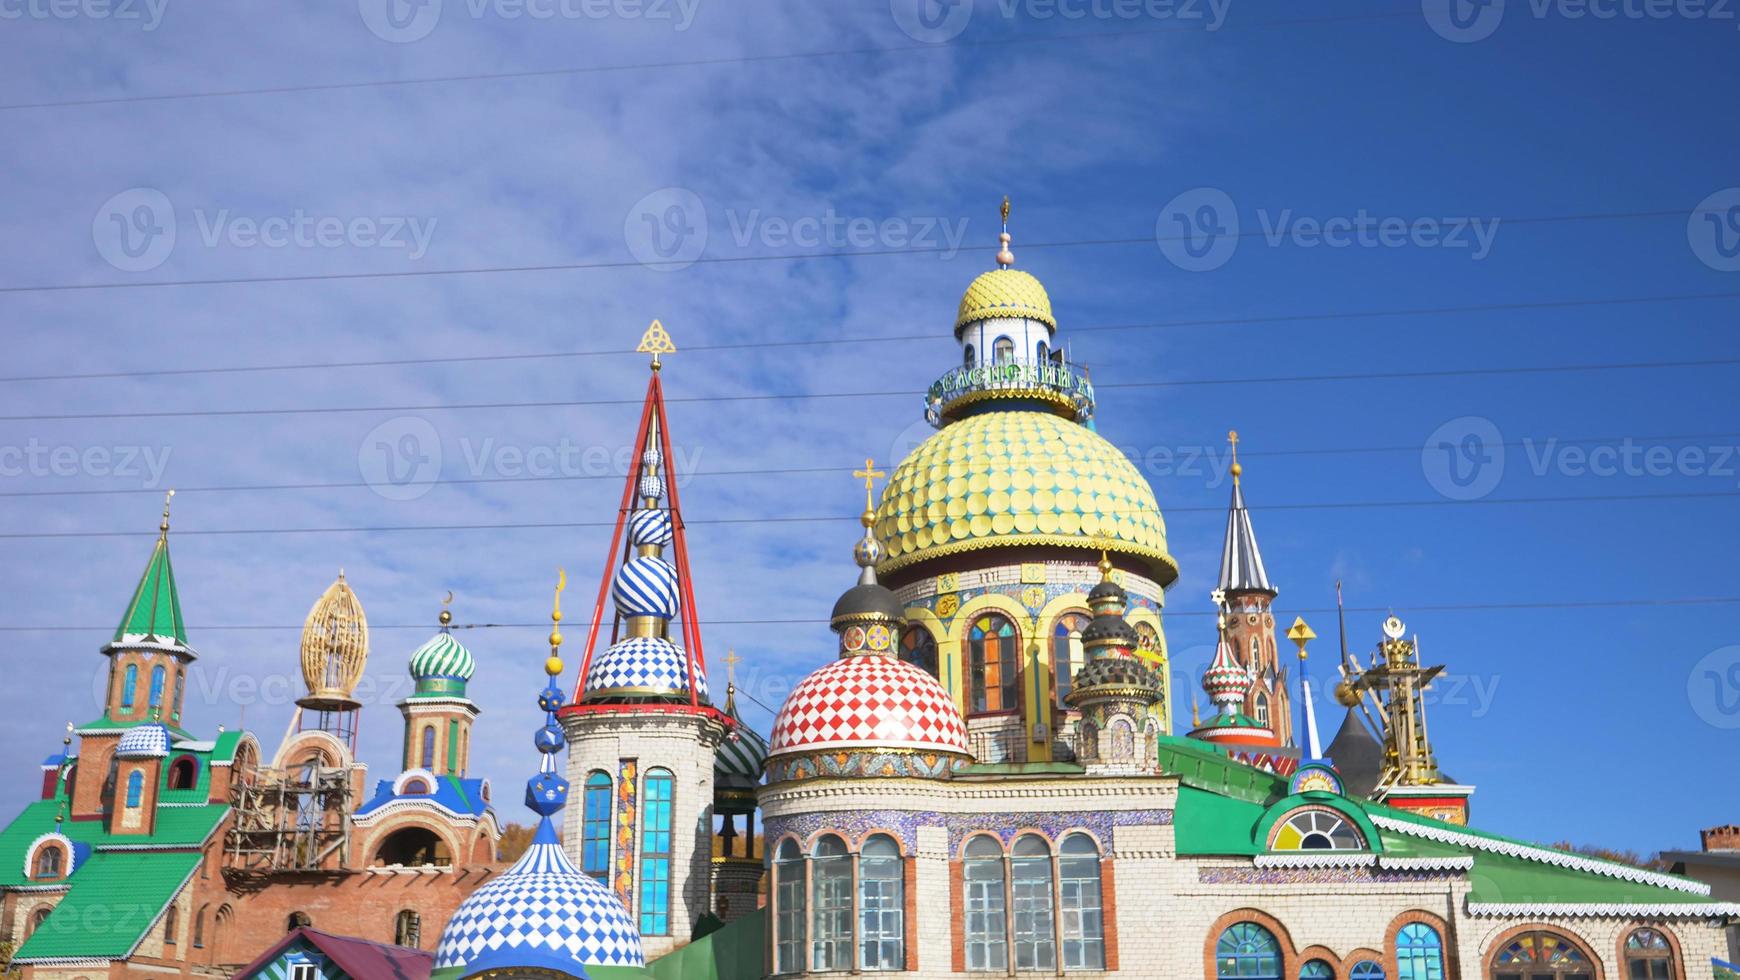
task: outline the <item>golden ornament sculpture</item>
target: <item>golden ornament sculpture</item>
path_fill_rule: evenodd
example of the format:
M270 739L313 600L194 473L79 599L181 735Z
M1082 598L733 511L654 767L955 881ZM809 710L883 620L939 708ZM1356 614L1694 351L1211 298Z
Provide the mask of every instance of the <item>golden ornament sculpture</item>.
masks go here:
M361 705L351 696L362 675L369 650L368 627L364 610L341 570L337 578L314 604L306 618L301 639L301 667L308 695L297 702L302 707L323 711L352 710Z

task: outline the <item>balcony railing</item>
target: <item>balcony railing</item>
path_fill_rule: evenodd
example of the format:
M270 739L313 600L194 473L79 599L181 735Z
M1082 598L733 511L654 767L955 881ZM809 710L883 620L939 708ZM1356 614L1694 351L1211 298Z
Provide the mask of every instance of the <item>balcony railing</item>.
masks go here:
M950 370L932 384L926 396L926 415L934 426L952 418L952 410L985 398L1004 396L1029 396L1068 411L1078 421L1084 422L1092 417L1095 403L1093 387L1084 370L1064 360L1037 361L1015 358L965 365Z

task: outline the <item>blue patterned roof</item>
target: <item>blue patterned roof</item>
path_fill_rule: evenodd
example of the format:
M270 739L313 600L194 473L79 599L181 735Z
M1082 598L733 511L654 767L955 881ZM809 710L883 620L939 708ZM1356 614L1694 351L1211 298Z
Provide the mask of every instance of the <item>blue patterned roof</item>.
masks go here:
M169 755L171 747L171 736L166 727L157 722L148 722L127 731L120 740L117 750L117 755L122 758L160 758Z
M594 659L585 681L584 697L677 695L687 698L688 659L686 654L668 640L656 637L628 637L614 644ZM703 702L709 699L706 676L702 671L697 678L697 695Z
M364 817L392 803L400 801L426 801L458 814L479 817L490 810L490 804L483 799L483 779L464 779L451 776L440 776L433 779L434 791L426 794L398 794L394 792L395 780L383 779L378 781L374 796L355 811L353 816Z

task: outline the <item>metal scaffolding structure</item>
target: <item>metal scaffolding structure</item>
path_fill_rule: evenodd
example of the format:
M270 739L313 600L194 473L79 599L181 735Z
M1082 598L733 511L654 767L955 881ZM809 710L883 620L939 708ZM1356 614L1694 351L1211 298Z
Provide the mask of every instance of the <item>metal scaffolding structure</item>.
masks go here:
M226 873L246 875L291 871L339 871L348 867L353 805L350 773L345 768L308 764L290 770L256 769L252 779L240 779L231 785L230 804L236 816L226 839Z

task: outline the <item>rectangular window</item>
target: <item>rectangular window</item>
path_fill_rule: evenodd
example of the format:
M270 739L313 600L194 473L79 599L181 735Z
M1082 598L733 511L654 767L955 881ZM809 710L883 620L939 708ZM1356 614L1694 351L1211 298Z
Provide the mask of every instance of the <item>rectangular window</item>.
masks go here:
M654 769L645 779L643 795L643 825L641 851L640 930L643 935L670 935L670 885L674 780L670 773Z
M965 880L965 950L968 971L1007 971L1006 914L1001 860L968 861Z
M583 808L582 871L601 881L607 881L609 876L612 789L609 777L604 772L595 772L588 776L585 786Z
M316 965L311 963L298 963L290 966L289 980L319 980L319 971Z
M1012 895L1015 933L1016 970L1055 970L1055 948L1052 911L1053 900L1049 858L1025 859L1017 858L1014 862Z
M805 967L803 952L806 941L805 933L806 907L804 889L804 864L800 858L793 860L781 860L775 864L778 911L776 926L775 972L780 974L802 972Z
M861 934L860 939L861 958L860 967L866 970L904 970L902 884L897 864L893 876L872 877L868 870L862 872L860 911ZM867 859L862 863L867 866L872 863Z
M1066 970L1104 970L1104 930L1101 891L1098 877L1071 877L1067 863L1060 884L1062 904L1063 964Z
M852 880L851 861L849 857L836 857L812 861L813 915L813 970L849 970L852 944Z

